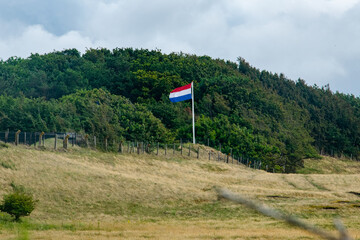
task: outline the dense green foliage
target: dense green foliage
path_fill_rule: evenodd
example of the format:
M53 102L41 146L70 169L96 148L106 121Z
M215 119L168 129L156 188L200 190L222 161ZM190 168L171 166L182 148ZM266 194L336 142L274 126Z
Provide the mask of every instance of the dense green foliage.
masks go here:
M172 135L168 129L144 106L139 104L134 104L124 97L110 94L108 91L101 89L94 89L92 90L80 90L73 94L68 95L58 99L52 99L48 101L43 98L38 98L30 99L23 96L16 98L8 96L0 96L0 112L1 116L0 129L21 129L24 131L34 131L57 132L73 131L97 136L101 140L107 137L110 142L114 140L118 141L126 139L142 139L148 141L172 141Z
M331 92L328 87L307 86L301 78L295 82L285 78L283 74L274 74L254 68L240 57L238 63L215 59L205 56L197 56L180 53L164 54L159 51L128 49L90 49L82 56L75 48L43 55L33 54L28 59L12 58L0 62L0 131L6 129L28 131L76 131L116 140L124 139L168 142L178 138L191 139L191 101L175 103L169 102L168 95L172 89L194 81L197 140L208 142L214 147L221 143L223 150L229 152L231 147L233 154L262 159L271 168L285 165L287 171L293 171L298 166L302 166L302 159L316 156L318 152L342 154L358 158L360 143L359 135L360 111L360 100L354 96Z
M32 196L22 192L15 192L5 195L4 197L2 205L0 205L0 211L5 212L9 214L14 217L17 222L22 216L28 216L35 208L35 201L32 197Z

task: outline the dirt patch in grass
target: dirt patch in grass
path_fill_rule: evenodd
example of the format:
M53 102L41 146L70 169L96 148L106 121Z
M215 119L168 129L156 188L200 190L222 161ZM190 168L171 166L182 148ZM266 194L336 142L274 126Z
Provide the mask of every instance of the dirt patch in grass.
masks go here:
M312 207L310 208L317 209L332 210L340 209L338 208L340 207L329 205L313 205L309 207Z
M273 195L270 195L266 196L267 198L282 199L289 199L290 197L285 196Z
M347 192L349 193L360 197L360 193L359 192L349 191L351 192Z

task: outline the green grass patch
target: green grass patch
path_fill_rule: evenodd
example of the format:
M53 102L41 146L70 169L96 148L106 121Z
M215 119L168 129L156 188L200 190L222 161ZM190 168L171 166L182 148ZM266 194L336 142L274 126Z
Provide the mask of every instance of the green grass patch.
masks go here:
M10 185L12 188L14 192L28 193L28 192L23 185L16 184L14 181L11 181Z
M330 190L326 188L321 185L316 183L317 182L312 181L314 180L312 179L308 176L304 176L305 179L313 186L319 190L324 191L328 191Z
M303 190L299 187L294 183L290 181L286 178L286 175L282 175L282 177L283 181L287 183L289 185L295 188L296 189L301 190Z
M9 145L1 141L0 142L0 149L3 148L9 148Z
M140 202L133 202L129 203L108 201L103 201L96 204L97 208L92 208L91 212L95 214L98 213L102 213L113 216L120 216L128 218L146 221L151 220L157 221L158 220L165 220L172 219L176 220L193 219L220 219L224 220L229 219L242 219L255 214L255 213L238 204L234 204L224 201L201 201L186 201L164 202L155 206L144 204Z
M4 216L8 214L0 213L0 230L6 230L11 232L16 233L21 236L24 236L22 239L27 239L25 236L28 236L28 231L39 231L58 230L75 231L98 230L99 226L96 224L86 224L79 222L69 223L65 223L51 224L32 221L31 219L23 219L17 222L13 220L10 216Z
M16 170L16 167L14 163L10 160L0 160L0 166L6 169Z

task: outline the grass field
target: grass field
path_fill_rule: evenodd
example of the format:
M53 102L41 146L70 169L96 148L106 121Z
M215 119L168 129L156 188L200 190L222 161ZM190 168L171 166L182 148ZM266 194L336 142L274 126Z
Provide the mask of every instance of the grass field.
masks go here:
M74 147L67 151L39 150L22 146L16 147L0 148L0 197L18 188L24 189L34 195L38 202L35 211L19 223L12 222L8 215L0 213L0 239L176 239L317 239L317 237L279 221L261 215L242 206L218 198L214 186L224 187L236 193L242 194L334 232L333 219L340 217L354 238L360 240L360 163L347 160L336 160L327 157L320 160L306 160L304 169L299 174L275 174L246 168L242 165L228 164L208 159L205 151L199 159L192 157L169 154L165 157L163 151L160 156L146 155L103 153Z

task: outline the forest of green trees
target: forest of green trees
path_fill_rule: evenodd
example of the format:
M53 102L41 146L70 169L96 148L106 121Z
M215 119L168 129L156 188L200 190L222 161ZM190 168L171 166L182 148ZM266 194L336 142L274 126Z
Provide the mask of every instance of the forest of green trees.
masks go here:
M262 160L264 164L273 167L285 165L289 173L302 166L304 158L318 157L319 153L359 157L360 98L332 91L327 87L308 86L302 78L294 81L288 79L283 75L255 69L240 56L237 63L208 57L177 53L165 54L158 50L134 49L128 48L110 50L106 49L89 49L83 54L74 48L42 55L34 54L25 59L14 57L0 62L0 131L10 130L58 132L73 131L116 140L139 140L169 142L179 139L192 139L191 100L172 104L167 96L174 88L194 82L196 125L197 140L202 141L209 139L210 145L215 146L221 143L225 152L232 148L233 153Z

